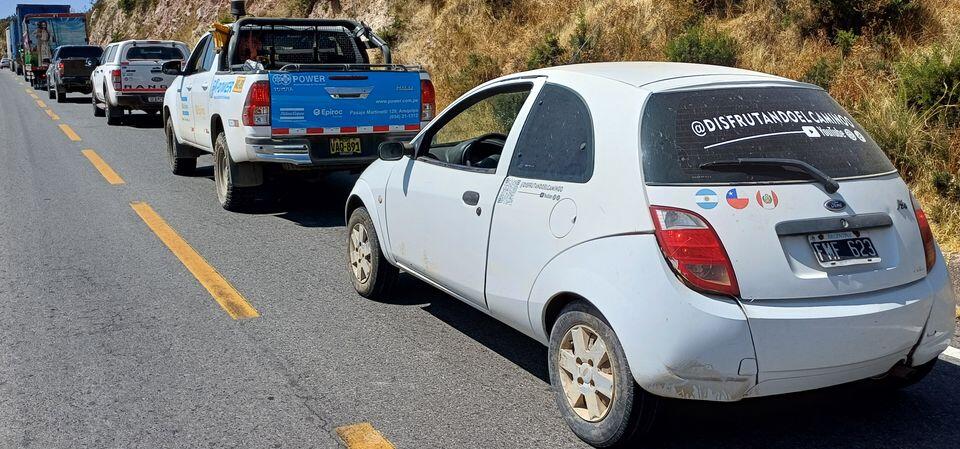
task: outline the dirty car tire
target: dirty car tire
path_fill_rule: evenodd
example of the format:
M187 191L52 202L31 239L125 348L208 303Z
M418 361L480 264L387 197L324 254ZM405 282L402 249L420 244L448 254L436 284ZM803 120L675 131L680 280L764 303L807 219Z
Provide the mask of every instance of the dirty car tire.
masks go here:
M56 96L54 87L51 85L49 85L47 91L48 89L48 99L58 99L58 102L62 102Z
M98 103L94 92L91 95L91 101L93 109L94 116L97 117L104 117L105 115L105 111L98 106Z
M548 349L548 365L551 382L561 414L569 426L580 439L596 447L636 447L637 440L649 432L657 412L659 398L645 391L635 382L629 369L623 349L616 335L600 312L585 301L574 301L565 307L552 327ZM561 376L570 376L561 366L563 358L568 360L572 350L566 347L565 339L574 334L575 329L587 329L595 333L593 341L594 348L601 339L609 361L608 365L600 361L576 359L576 366L600 367L602 363L613 377L612 397L601 418L592 421L578 414L568 397ZM567 382L575 382L580 379L567 377ZM585 395L574 400L587 400ZM561 350L567 351L566 356L562 357Z
M372 220L367 210L363 206L352 211L346 227L347 270L356 291L362 296L368 298L379 298L389 292L398 277L399 270L386 260L380 246L378 236Z
M175 131L172 123L172 119L168 117L165 125L165 129L167 141L167 154L172 173L176 175L183 176L190 175L195 172L197 161L197 157L176 157L178 150L184 145L177 142Z
M237 187L234 181L238 169L230 156L225 135L222 131L217 137L214 147L214 179L218 200L221 206L228 211L239 212L251 210L254 204L257 189L253 187Z
M113 107L109 102L108 98L105 102L106 109L105 113L107 117L107 125L120 125L122 121L123 115L123 110L118 107Z

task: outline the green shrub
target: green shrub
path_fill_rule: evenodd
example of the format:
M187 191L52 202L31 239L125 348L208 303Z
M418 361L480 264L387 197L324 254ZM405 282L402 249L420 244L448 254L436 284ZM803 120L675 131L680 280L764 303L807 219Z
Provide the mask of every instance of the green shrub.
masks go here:
M137 0L118 0L118 7L126 13L130 13L136 8L137 4Z
M558 38L555 34L549 33L545 35L543 40L531 49L527 59L527 68L530 70L558 65L564 63L564 50L561 46Z
M596 43L599 39L600 29L591 30L584 14L582 11L578 15L577 22L574 31L569 40L569 44L571 56L570 63L589 62L597 60L595 53L596 47Z
M868 29L878 33L883 31L894 30L902 32L910 32L917 31L923 26L924 16L920 0L810 0L811 8L803 27L808 33L824 31L830 39L834 39L840 31L850 31L861 36Z
M666 49L666 56L670 61L708 64L730 66L735 66L738 59L738 46L736 41L726 33L716 30L707 30L700 26L694 26L668 42Z
M392 47L394 47L399 44L402 39L402 36L407 28L407 23L399 15L395 15L393 21L387 26L379 30L376 34L380 37Z
M950 116L955 117L959 114L955 111L946 111L954 108L960 104L960 52L957 48L949 51L939 47L930 52L918 54L900 63L897 70L900 79L899 94L904 102L912 108L919 111L930 111L934 112L942 110Z
M953 176L949 173L942 171L936 171L932 177L932 183L935 189L940 195L945 196L949 194L952 189L953 180Z
M814 65L807 70L801 78L800 81L817 85L828 91L836 75L838 66L825 57L820 57Z
M501 70L498 64L490 56L472 53L467 56L467 62L456 73L452 74L448 80L448 84L452 92L454 98L462 94L476 86L497 77L501 76Z
M848 56L852 50L854 45L859 37L852 31L840 30L834 39L834 43L839 47L842 57Z

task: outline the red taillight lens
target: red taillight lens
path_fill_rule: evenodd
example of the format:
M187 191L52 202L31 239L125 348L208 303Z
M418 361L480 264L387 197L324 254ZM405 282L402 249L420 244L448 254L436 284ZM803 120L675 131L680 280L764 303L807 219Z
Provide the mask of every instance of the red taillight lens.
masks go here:
M270 85L268 81L262 80L253 83L250 87L243 109L242 120L244 126L271 126L271 105Z
M425 79L421 81L421 121L430 121L436 116L436 111L435 88L430 80Z
M925 255L926 268L928 273L932 269L936 262L937 257L934 237L927 218L918 201L911 196L911 199L915 214L916 219L922 239Z
M58 63L58 71L60 75L63 75L64 71L64 64L62 61Z
M122 91L121 76L121 70L116 69L111 71L111 77L113 86L116 91Z
M650 208L655 227L655 233L662 252L673 268L688 285L703 292L734 296L739 296L739 289L731 262L717 234L707 221L700 216L687 210L658 206L654 206Z

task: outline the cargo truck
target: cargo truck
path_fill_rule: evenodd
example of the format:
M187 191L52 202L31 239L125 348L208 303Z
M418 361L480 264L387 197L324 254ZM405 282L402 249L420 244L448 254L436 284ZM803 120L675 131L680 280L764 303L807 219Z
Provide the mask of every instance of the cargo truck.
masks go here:
M68 14L30 14L25 17L21 25L23 46L20 53L24 69L24 76L34 88L46 88L46 72L55 49L60 46L69 45L86 45L87 40L86 15L81 13Z
M18 75L23 75L23 69L20 52L23 46L23 35L22 28L25 17L32 14L57 13L59 14L70 13L70 5L34 4L18 4L15 10L15 14L10 20L10 35L8 39L8 44L10 48L9 56L12 60L12 70Z

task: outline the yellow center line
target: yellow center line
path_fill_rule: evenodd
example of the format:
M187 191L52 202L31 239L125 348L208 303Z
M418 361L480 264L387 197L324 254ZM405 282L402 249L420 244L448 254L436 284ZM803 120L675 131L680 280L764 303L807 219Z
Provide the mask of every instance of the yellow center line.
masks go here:
M336 432L346 445L348 449L394 449L394 445L390 442L368 422L364 422L336 428Z
M60 124L59 127L68 138L72 141L81 141L80 136L74 132L70 126L65 124Z
M109 183L113 185L118 185L126 183L93 149L86 149L81 152L94 166Z
M36 95L32 93L28 95L33 98L35 100L39 101L39 97Z
M46 108L47 106L43 101L38 99L39 100L36 100L37 105L41 108Z
M225 279L145 202L134 202L130 205L146 224L206 289L226 312L234 319L240 319L255 318L260 316L257 310Z
M60 117L51 110L49 109L44 109L44 110L51 119L55 121L60 120Z

